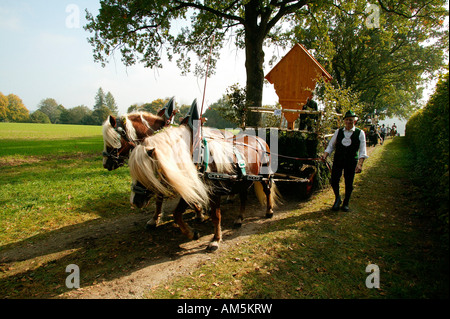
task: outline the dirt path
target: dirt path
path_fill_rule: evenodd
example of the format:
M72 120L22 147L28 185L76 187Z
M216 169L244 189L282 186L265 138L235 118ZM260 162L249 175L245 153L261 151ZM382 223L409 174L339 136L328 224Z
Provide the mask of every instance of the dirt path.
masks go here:
M0 253L0 298L78 298L82 299L141 298L146 291L176 276L187 274L203 263L212 262L231 246L238 244L267 224L282 218L284 213L295 208L297 204L284 204L271 220L263 218L265 209L261 207L254 196L249 196L247 216L241 228L234 229L233 224L239 201L235 199L222 207L222 216L223 241L219 250L214 253L207 253L206 248L212 237L213 227L209 218L203 222L196 222L192 212L185 215L184 219L202 235L198 240L188 241L172 223L170 214L165 214L162 224L153 230L144 230L149 214L140 212L114 219L102 219L68 227L4 247ZM68 290L65 286L65 280L69 274L65 272L66 265L77 264L80 270L80 288Z
M163 285L167 280L172 279L176 276L188 275L196 268L205 263L211 263L221 256L221 252L226 251L227 248L234 245L238 245L251 235L257 233L260 228L266 223L273 222L284 215L280 213L270 220L253 216L261 212L258 207L253 207L249 213L254 217L248 217L243 225L240 229L225 229L223 235L224 239L218 252L212 253L206 252L206 248L213 234L202 236L199 240L186 242L173 249L150 265L122 277L67 292L56 297L61 298L102 298L129 299L142 298L145 292L156 286ZM209 220L204 223L210 224Z

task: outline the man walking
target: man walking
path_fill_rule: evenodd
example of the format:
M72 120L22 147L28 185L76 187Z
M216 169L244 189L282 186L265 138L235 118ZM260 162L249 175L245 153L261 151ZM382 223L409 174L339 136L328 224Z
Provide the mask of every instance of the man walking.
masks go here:
M344 128L336 130L327 147L322 157L324 161L334 150L335 152L331 177L331 183L335 196L335 201L332 210L337 211L342 203L342 210L349 211L349 202L353 188L353 184L355 173L360 173L362 170L362 166L365 159L368 158L366 151L366 142L365 135L363 131L355 127L355 125L358 119L354 111L348 110L344 117ZM341 199L339 183L343 172L344 173L345 185L345 197L343 203Z

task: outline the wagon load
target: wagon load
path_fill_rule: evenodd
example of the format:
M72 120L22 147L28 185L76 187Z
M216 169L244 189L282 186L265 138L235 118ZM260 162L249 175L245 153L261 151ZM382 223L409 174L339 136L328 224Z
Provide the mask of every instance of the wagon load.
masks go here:
M318 145L319 140L323 138L318 131L320 127L322 112L315 107L306 109L304 105L310 105L312 95L318 81L322 78L326 81L331 81L332 77L304 46L296 44L275 66L265 77L273 85L281 106L281 114L280 125L278 129L278 149L277 153L278 161L278 165L275 177L277 181L288 182L287 189L295 189L299 187L293 187L292 182L298 183L301 190L301 195L310 195L319 173ZM301 123L303 117L314 118L315 125L308 124L308 130L302 129L306 126ZM253 112L267 112L271 110L262 108L249 108ZM286 128L281 128L281 121L286 121ZM300 118L300 122L297 128L295 124ZM271 149L275 148L270 144Z
M320 77L324 77L326 81L333 80L331 76L317 60L308 52L304 46L296 44L279 62L265 77L274 87L280 103L282 107L282 113L288 124L288 129L294 129L294 123L298 118L312 92L313 92Z

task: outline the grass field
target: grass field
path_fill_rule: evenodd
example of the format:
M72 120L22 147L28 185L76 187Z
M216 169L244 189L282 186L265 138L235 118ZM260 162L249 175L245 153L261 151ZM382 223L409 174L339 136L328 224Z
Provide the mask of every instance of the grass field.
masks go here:
M0 123L0 182L2 186L0 192L0 203L2 207L0 214L0 246L15 242L65 226L102 217L108 217L127 213L129 209L128 201L130 180L126 169L107 172L102 166L102 156L103 142L100 126L91 126ZM109 205L114 201L116 205Z
M101 152L103 146L101 126L95 126L67 125L43 124L20 123L0 123L0 139L1 143L0 154L0 159L4 160L14 158L18 159L24 156L56 156L64 154L89 153Z

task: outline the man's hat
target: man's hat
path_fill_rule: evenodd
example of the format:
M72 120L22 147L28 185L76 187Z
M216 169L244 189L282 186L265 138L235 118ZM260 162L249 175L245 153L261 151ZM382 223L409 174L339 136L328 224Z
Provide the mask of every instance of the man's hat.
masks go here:
M352 110L348 110L345 114L344 119L346 118L353 117L356 119L357 119L357 116Z

